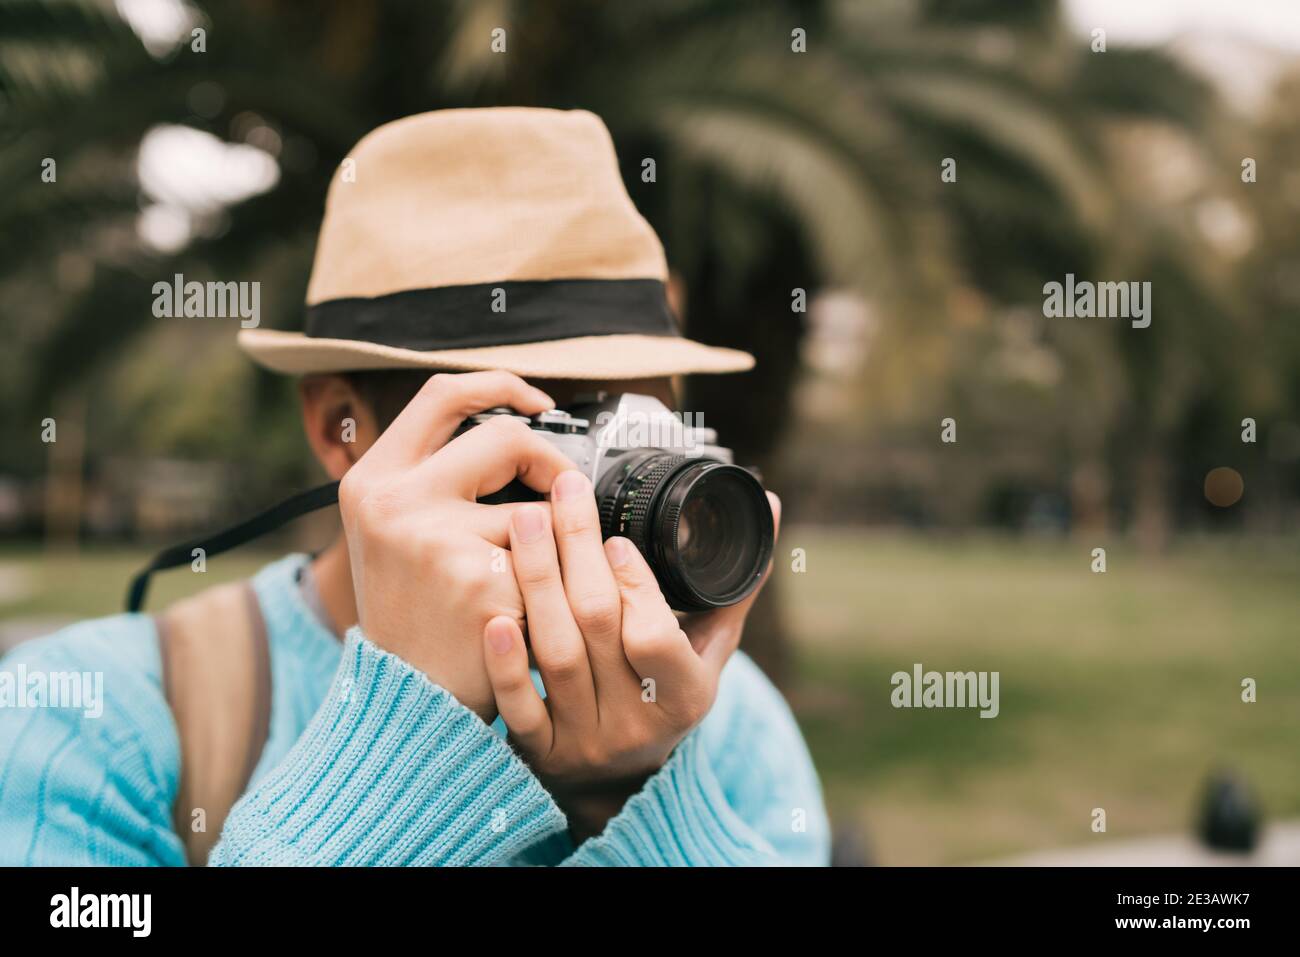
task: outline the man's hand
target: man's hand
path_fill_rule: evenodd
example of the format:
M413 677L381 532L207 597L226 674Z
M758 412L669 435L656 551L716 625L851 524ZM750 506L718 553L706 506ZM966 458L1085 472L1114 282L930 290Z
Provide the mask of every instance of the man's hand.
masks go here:
M524 600L531 649L548 695L543 701L530 680L528 653L516 615L494 616L484 630L484 657L498 709L522 753L568 814L577 840L598 833L650 774L662 766L678 742L707 714L716 696L720 672L738 644L746 615L757 593L737 605L678 620L664 598L648 565L630 540L614 537L602 546L599 518L590 482L578 471L563 471L554 482L549 510L541 505L521 505L513 512L509 532L515 575ZM775 516L779 516L779 501L769 493Z
M348 546L360 625L371 642L409 662L490 723L496 713L479 643L488 620L522 621L524 609L504 550L509 544L508 524L515 505L481 505L475 499L500 489L516 477L539 492L548 490L560 472L573 466L560 452L516 420L503 415L448 441L465 417L492 407L508 406L528 416L554 406L548 396L507 372L485 372L459 375L435 375L341 481L338 499Z

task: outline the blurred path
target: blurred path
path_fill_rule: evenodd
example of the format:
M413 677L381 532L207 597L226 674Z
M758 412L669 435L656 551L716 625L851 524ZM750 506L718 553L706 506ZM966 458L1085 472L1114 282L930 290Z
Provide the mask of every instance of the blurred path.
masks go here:
M0 562L0 606L13 603L30 596L34 589L30 574L27 569L18 563Z
M68 624L74 619L70 617L46 615L6 620L0 620L0 654L3 654L22 641L48 634ZM0 562L0 609L28 598L35 592L35 586L29 569L18 563Z
M1300 822L1291 821L1272 825L1266 828L1259 848L1252 854L1229 853L1210 850L1190 836L1177 835L1113 842L1098 838L1099 846L1062 848L980 863L986 866L1098 866L1117 867L1188 866L1300 866Z
M0 621L0 656L21 642L52 633L76 620L72 618L44 616Z

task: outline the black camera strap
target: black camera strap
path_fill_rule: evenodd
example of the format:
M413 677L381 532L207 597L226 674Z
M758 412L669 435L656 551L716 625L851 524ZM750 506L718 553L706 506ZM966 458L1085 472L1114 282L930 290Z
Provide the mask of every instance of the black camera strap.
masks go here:
M195 549L201 549L205 557L215 556L277 529L293 519L337 503L339 482L335 481L294 495L243 522L208 536L170 547L157 554L150 563L133 578L127 595L126 608L127 612L138 612L143 606L151 576L155 572L192 563Z

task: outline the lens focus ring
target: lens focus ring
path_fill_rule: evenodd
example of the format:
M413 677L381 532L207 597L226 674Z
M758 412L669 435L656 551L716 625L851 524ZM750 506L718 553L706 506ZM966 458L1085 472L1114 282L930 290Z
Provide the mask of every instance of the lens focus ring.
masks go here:
M664 478L688 459L684 456L670 456L660 455L653 458L648 467L643 463L632 464L619 489L620 494L606 497L602 505L603 513L607 502L609 513L608 520L602 513L602 520L608 535L620 535L628 538L644 551L648 542L647 533L651 504Z
M641 551L671 607L681 611L699 611L735 603L754 590L772 553L773 527L770 507L760 482L746 470L705 457L674 455L658 449L632 453L605 473L596 488L603 537L625 536Z

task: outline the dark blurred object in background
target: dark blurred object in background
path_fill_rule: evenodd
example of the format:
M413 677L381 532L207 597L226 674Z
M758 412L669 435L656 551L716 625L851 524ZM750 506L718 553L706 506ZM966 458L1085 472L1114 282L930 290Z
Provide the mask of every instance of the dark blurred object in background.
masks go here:
M833 829L831 867L867 867L875 865L865 833L851 824L837 824Z
M1198 833L1202 841L1211 849L1250 854L1256 847L1261 827L1262 811L1247 781L1241 775L1227 771L1218 771L1211 776L1207 784L1202 802L1198 824Z

